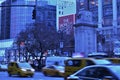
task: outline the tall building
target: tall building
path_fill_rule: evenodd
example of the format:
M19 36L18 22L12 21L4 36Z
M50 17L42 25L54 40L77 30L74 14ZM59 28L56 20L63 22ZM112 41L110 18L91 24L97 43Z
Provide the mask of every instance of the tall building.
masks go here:
M11 8L9 7L2 7L1 10L1 32L0 39L9 39L10 37L10 22ZM4 2L0 5L4 6L7 5L11 5L11 4L10 0L8 0Z
M113 13L114 15L117 10L117 21L119 26L120 22L120 11L119 13L120 9L120 4L119 6L120 0L99 0L101 1L97 0L79 0L79 4L78 2L79 6L79 10L85 10L86 9L92 12L93 14L93 20L96 22L98 22L98 15L99 17L98 13L101 13L102 14L101 18L102 16L102 23L103 27L108 27L114 25L112 24L113 22ZM102 8L102 12L100 11L98 11L98 6L101 6ZM115 7L117 8L113 8L113 5L114 7L117 6ZM114 10L114 9L116 9L115 13ZM115 6L114 5L115 2Z
M1 36L1 14L0 16L0 38ZM0 9L0 15L1 13L1 7Z
M36 21L32 19L32 12L34 8L34 5L36 5L36 2L34 1L37 1L37 5L38 7L41 6L48 5L48 0L8 0L4 1L1 5L2 6L6 6L13 5L9 7L1 7L1 17L2 15L1 20L1 35L0 39L6 39L15 38L18 34L20 31L25 29L27 24L32 23L33 23ZM53 5L52 4L52 2L51 4L49 0L49 4ZM24 6L27 5L29 6ZM15 5L17 6L14 6Z
M1 7L1 37L0 39L6 39L15 38L18 33L22 30L25 29L26 24L29 22L29 23L32 22L33 22L32 17L32 13L33 7L29 6L21 6L24 5L32 5L36 4L32 1L33 2L26 0L7 0L5 1L0 5L4 7ZM19 5L17 6L9 6L11 5Z
M11 50L12 51L10 54L11 58L12 56L14 60L16 58L12 55L18 54L17 49L14 49L14 39L20 31L24 30L25 28L26 30L26 25L28 28L29 24L44 22L46 23L46 26L51 27L56 27L56 7L51 5L48 5L48 2L44 0L40 0L40 3L39 0L38 0L37 4L38 2L36 9L37 10L36 13L37 13L36 15L36 19L32 19L32 12L34 8L35 2L35 0L8 0L2 3L3 8L2 6L1 10L2 8L1 14L2 18L1 16L1 24L2 22L1 27L2 25L1 29L1 33L0 35L1 35L0 39L3 39L1 40L0 41L0 52L1 54L7 56L7 54L8 54L9 57L9 54L6 52L8 51L8 53ZM11 47L13 48L11 49L9 50L9 47ZM11 5L13 6L8 6ZM29 6L24 6L27 5ZM4 54L6 53L6 55Z
M37 11L38 15L36 15L37 19L36 17L36 22L39 23L43 23L43 22L47 25L45 26L52 27L56 28L56 6L51 5L47 5L45 6L39 6L37 7Z
M120 7L119 3L120 5L120 0L78 0L77 7L78 9L76 10L80 10L78 12L83 10L87 10L92 12L93 14L93 22L97 24L98 24L97 32L98 32L97 40L100 41L101 41L103 49L103 51L113 51L113 50L115 46L113 45L115 42L115 40L120 40L119 33L120 35Z
M33 1L30 1L26 0L28 1L23 0L25 1L21 0L15 0L17 1L13 1L12 4L13 5L32 5L30 6L23 6L11 7L11 20L10 24L11 22L10 27L11 25L10 32L11 30L10 34L10 38L15 38L16 36L20 31L25 29L27 24L30 23L34 22L34 20L32 20L32 11L34 7L31 6L35 4Z

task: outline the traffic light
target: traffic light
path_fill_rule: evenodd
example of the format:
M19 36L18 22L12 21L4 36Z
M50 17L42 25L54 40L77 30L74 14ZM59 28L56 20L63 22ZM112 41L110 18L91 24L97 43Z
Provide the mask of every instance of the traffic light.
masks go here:
M32 19L36 19L36 9L34 8L32 12Z

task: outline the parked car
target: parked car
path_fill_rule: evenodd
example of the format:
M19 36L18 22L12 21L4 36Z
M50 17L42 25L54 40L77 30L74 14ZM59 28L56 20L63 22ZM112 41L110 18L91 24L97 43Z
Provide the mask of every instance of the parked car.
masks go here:
M46 66L42 68L42 71L45 76L59 76L63 77L64 75L64 67L63 66L53 65L49 65L51 66Z
M8 69L7 64L0 64L0 71L7 71Z
M68 77L67 76L67 80L120 80L120 65L93 65L85 67L80 70L79 70L73 74Z
M9 76L15 75L24 76L28 76L33 77L34 73L35 70L33 69L29 63L25 62L10 62L8 65L8 72Z

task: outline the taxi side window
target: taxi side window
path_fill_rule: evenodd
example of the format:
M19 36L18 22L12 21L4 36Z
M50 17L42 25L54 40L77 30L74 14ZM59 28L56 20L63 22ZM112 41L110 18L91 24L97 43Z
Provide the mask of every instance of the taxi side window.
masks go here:
M95 64L94 62L90 60L86 60L86 66L92 65L96 65Z
M104 78L104 76L112 76L112 75L108 69L99 67L96 69L96 77L99 78Z
M69 66L80 66L81 64L81 60L68 60L66 65Z
M18 68L19 68L17 63L14 65Z
M10 63L9 66L14 66L14 63Z

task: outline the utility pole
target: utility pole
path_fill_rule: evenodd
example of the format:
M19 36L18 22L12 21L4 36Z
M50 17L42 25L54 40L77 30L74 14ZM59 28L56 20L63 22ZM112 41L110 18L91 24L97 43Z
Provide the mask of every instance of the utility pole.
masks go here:
M38 3L37 5L38 0L35 0L35 5L36 13L35 18L35 22L36 24L36 19L37 11L37 7Z

